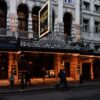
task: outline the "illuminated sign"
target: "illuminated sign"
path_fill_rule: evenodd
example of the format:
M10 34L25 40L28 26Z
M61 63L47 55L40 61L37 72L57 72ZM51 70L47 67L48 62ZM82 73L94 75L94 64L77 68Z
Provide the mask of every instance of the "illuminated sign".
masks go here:
M39 12L39 38L40 38L47 34L50 30L50 3L48 1L41 9Z

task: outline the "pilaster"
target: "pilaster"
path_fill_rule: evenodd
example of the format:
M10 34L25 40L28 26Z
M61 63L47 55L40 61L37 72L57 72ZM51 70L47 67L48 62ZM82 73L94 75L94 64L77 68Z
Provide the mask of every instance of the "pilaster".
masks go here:
M28 26L28 38L33 38L33 34L32 27L32 19L31 15L32 17L31 13L29 13Z
M81 35L80 30L80 13L81 15L80 7L80 3L81 5L80 0L76 0L75 5L75 21L76 33L75 40L76 42L80 40ZM82 20L82 19L81 18L81 20Z
M70 65L71 63L70 72L70 77L74 78L75 80L79 80L80 70L80 65L78 56L73 55L72 59L71 57L71 61Z

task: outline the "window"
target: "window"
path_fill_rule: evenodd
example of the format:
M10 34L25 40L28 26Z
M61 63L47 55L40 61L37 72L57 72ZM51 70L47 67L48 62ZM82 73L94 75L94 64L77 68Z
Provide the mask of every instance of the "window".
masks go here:
M94 24L94 31L95 33L99 33L100 31L100 22L95 21Z
M72 0L65 0L65 3L72 3Z
M99 5L95 5L94 8L95 8L95 12L100 13L100 6Z
M37 15L32 15L32 21L33 25L32 23L33 26L32 27L35 33L38 33L38 19Z
M5 13L1 8L0 11L0 28L5 28L6 26L6 21L5 23L6 20Z
M27 21L25 17L25 14L22 12L18 12L18 29L21 31L27 31L27 25L26 22L27 24L26 20Z
M90 3L88 2L83 2L83 8L86 10L90 10Z
M87 19L83 19L83 31L88 32L89 32L89 20Z

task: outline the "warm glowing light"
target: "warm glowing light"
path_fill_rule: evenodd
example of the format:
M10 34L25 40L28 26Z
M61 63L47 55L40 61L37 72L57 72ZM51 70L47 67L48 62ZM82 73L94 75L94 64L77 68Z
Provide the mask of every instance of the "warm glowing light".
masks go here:
M81 54L74 54L76 53L72 54L74 56L79 56Z

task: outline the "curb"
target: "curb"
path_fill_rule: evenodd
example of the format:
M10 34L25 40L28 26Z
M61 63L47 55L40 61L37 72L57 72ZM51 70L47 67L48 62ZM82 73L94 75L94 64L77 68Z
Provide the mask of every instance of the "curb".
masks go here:
M10 94L15 93L19 93L30 92L34 91L35 92L41 91L52 90L56 90L54 86L50 86L52 87L40 87L32 89L25 88L25 89L11 90L12 91L9 90L0 92L0 94L9 94L12 93ZM75 85L70 85L69 88L76 88L80 87L93 86L100 86L100 83L88 84L83 84L85 83L81 84ZM62 88L64 87L59 87Z

